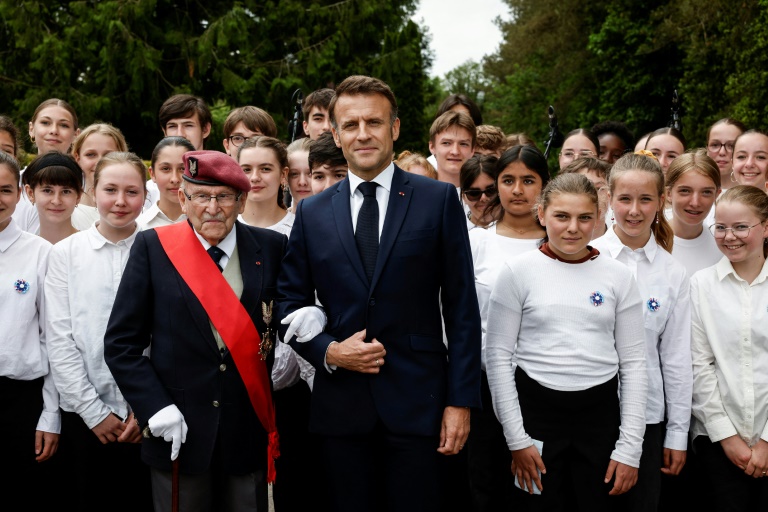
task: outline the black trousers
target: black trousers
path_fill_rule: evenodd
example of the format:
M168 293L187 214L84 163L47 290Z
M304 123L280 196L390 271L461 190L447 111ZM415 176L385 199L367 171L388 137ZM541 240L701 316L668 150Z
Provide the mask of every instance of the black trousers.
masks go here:
M69 489L67 498L62 501L71 505L75 510L84 511L121 510L129 511L152 510L151 484L149 467L141 461L141 445L132 443L115 443L102 444L94 433L87 426L79 415L75 413L62 411L62 433L60 441L60 450L61 461L65 466L67 471L63 478Z
M534 512L576 510L585 512L623 510L620 500L608 495L614 482L604 483L604 477L610 461L610 456L619 437L620 415L617 375L603 384L581 391L557 391L542 386L518 367L515 378L525 430L532 438L543 442L542 457L547 473L542 476L543 492L539 495L531 495L516 488L520 509ZM570 484L573 489L572 500L568 491Z
M627 500L627 512L658 512L661 489L661 469L663 461L663 442L665 434L665 426L662 422L658 424L647 424L643 442L643 450L639 467L637 484L622 498Z
M381 423L372 432L353 436L322 436L323 459L328 479L328 502L333 512L435 512L447 509L441 508L441 494L444 490L443 483L446 472L445 457L437 452L439 437L402 436L388 431ZM457 510L452 507L446 510Z
M699 436L694 441L694 446L707 476L706 484L711 488L713 501L710 505L711 509L720 512L726 512L763 511L768 510L768 478L762 477L757 479L747 475L730 461L725 454L719 442L712 443L707 436Z
M502 426L495 415L486 372L482 371L481 392L483 410L473 409L471 415L471 428L466 448L468 457L469 479L471 494L471 508L473 512L495 512L512 510L514 497L514 479L511 472L511 453L508 449Z

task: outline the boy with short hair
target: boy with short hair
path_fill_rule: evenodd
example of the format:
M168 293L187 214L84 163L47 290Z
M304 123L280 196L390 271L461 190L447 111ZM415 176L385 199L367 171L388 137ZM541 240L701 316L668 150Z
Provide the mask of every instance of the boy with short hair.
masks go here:
M232 110L228 115L224 123L223 128L224 134L223 145L227 154L235 158L238 149L246 139L260 135L277 138L277 128L274 120L271 115L262 109L254 106L244 106Z
M460 171L463 164L473 156L476 143L476 127L470 116L462 112L448 111L436 119L431 126L429 147L430 151L435 157L437 165L438 181L449 183L459 189L460 185Z
M158 116L161 128L165 136L182 136L191 142L197 150L203 150L204 141L210 133L212 124L212 118L210 110L203 99L187 94L177 94L167 99L160 108Z
M475 154L488 155L499 157L505 148L506 140L504 133L499 127L491 125L480 125L476 127L476 141Z
M331 100L334 95L333 89L324 88L312 92L303 100L302 109L304 119L303 124L303 128L306 136L315 141L322 133L330 132L331 128L328 110Z
M311 188L314 195L319 193L336 183L346 178L348 171L348 164L341 148L337 146L335 141L331 132L325 132L320 135L317 140L313 141L310 147L308 159L311 175Z

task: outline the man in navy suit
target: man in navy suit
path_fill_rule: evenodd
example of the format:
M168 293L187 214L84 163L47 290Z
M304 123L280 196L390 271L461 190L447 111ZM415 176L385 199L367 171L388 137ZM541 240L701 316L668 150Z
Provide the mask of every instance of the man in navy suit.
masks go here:
M138 234L121 281L105 336L105 360L144 432L141 457L151 468L155 511L171 510L172 460L176 460L180 474L180 511L226 511L251 512L267 510L267 480L277 451L270 374L273 357L271 323L278 271L287 241L283 234L238 223L237 214L242 213L250 183L238 164L228 155L210 150L185 153L184 181L179 196L188 221ZM143 355L151 342L150 357Z
M282 338L317 369L312 398L310 428L321 436L331 509L338 511L369 510L426 511L439 509L444 456L460 452L469 432L470 407L480 407L480 321L465 219L454 187L402 171L392 163L393 142L398 138L400 125L394 94L384 82L371 77L351 76L339 84L329 110L334 138L348 160L350 174L345 180L300 203L278 282L278 318L288 317L290 329L281 328ZM317 327L317 316L328 322ZM315 308L315 293L323 309Z

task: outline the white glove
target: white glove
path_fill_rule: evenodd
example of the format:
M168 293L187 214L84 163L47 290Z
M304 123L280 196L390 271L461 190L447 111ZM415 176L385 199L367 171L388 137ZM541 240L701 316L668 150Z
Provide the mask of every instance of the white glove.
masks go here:
M173 462L178 457L181 445L186 439L188 428L181 413L176 405L169 405L159 411L148 420L148 425L153 436L157 437L161 437L167 442L172 442L171 459Z
M327 319L323 310L315 306L308 306L297 310L285 317L280 323L284 325L290 324L285 334L284 341L288 342L295 334L297 337L297 341L303 343L312 339L321 333L324 329L326 325Z

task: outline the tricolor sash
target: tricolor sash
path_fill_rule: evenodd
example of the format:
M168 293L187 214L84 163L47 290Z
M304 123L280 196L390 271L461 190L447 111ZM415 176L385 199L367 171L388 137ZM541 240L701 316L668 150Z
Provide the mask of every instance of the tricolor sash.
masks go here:
M200 302L233 358L236 367L246 387L253 407L262 425L268 434L268 483L275 482L275 460L279 455L279 441L276 427L274 407L270 387L270 379L266 364L261 358L259 352L261 340L253 321L232 289L200 242L187 221L155 229L159 240L172 264Z

